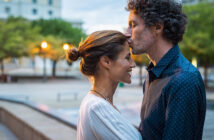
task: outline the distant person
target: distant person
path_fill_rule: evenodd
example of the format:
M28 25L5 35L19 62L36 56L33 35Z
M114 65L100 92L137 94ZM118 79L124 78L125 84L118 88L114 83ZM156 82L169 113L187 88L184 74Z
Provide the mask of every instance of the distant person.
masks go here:
M129 27L126 33L126 37L130 37L129 42L132 47L132 52L135 54L141 54L146 53L151 62L147 68L148 73L143 88L144 94L141 111L141 123L139 129L144 140L158 140L162 139L167 140L197 140L202 139L202 135L205 117L206 107L206 97L204 84L200 73L181 53L178 44L182 39L185 29L187 21L186 15L182 11L182 4L175 0L129 0L127 8L129 11Z
M138 140L142 139L140 134L137 129L128 122L120 113L114 105L113 100L113 96L117 87L119 82L131 83L131 73L132 69L136 66L134 62L130 56L130 49L125 35L117 31L109 31L98 31L93 33L80 45L79 49L73 48L68 52L68 56L69 60L74 61L81 57L80 68L81 72L89 78L92 85L91 89L82 101L80 108L79 115L77 130L77 139L80 140Z

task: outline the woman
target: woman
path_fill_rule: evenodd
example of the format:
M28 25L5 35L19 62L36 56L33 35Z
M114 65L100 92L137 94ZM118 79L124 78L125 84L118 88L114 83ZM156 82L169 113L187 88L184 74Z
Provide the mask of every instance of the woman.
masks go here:
M80 69L83 74L89 77L92 84L92 88L83 100L80 107L78 124L77 129L77 136L79 140L93 140L97 139L110 140L125 139L127 140L142 139L140 134L119 112L113 103L113 96L119 82L131 83L131 74L132 68L136 66L134 62L130 56L130 49L128 44L127 39L123 34L117 31L97 31L88 36L88 38L80 45L79 50L72 48L68 53L68 57L71 61L75 61L80 57L82 57L80 64Z

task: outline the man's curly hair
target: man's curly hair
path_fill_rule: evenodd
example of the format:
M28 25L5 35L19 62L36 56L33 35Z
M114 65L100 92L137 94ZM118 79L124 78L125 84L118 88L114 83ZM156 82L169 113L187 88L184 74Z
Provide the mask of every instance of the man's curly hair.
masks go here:
M130 11L132 10L144 20L146 27L150 27L155 25L159 23L163 25L163 36L174 44L176 44L181 41L182 41L184 32L185 32L185 26L187 22L187 17L182 11L182 4L180 4L174 0L128 0L128 5L127 10Z

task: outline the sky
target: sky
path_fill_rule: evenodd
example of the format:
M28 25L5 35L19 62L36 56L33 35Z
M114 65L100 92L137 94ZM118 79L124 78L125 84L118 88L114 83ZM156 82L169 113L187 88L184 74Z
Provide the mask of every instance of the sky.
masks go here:
M62 0L62 17L65 19L75 20L79 20L83 21L83 28L86 32L88 34L98 30L111 29L117 30L123 32L127 28L128 24L128 18L129 12L125 10L125 8L127 4L127 0Z

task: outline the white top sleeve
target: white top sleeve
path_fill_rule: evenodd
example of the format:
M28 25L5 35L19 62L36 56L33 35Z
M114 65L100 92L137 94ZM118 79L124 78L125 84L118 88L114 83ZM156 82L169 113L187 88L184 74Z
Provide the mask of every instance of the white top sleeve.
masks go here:
M89 123L92 130L96 138L96 139L112 140L141 140L142 138L140 133L115 109L107 102L103 101L95 104L88 110L89 118Z

